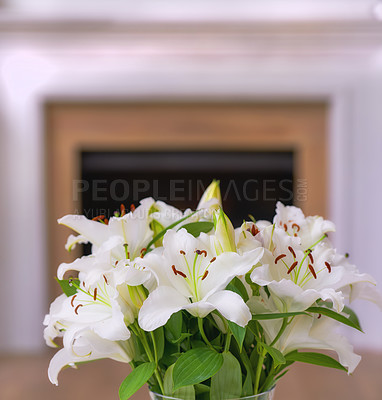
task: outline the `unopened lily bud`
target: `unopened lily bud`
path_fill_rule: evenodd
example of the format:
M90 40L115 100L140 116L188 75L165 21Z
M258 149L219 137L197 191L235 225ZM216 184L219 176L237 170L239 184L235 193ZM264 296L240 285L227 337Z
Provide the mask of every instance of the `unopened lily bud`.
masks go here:
M153 237L156 237L159 233L163 231L164 229L163 225L158 222L159 221L153 220L152 221L150 224L150 227L153 232ZM154 244L155 247L159 247L163 245L163 236L159 238Z
M128 286L129 295L132 302L136 308L140 309L142 306L147 297L142 285L138 285L140 286Z
M199 202L197 209L199 210L201 209L212 208L215 210L222 207L222 202L220 188L220 181L218 180L213 180L212 182L207 188L203 194Z
M215 248L218 255L224 252L236 252L235 235L234 227L229 219L221 208L214 213L215 242Z

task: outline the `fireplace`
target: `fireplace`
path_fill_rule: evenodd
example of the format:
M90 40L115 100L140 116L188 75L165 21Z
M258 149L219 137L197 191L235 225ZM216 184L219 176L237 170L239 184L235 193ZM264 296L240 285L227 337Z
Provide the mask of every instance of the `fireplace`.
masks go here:
M74 254L67 254L63 247L70 230L56 225L55 220L67 213L83 213L90 218L100 214L112 215L122 202L128 207L149 195L182 209L195 208L202 192L212 179L220 179L224 208L237 226L251 214L258 219L271 219L277 200L300 206L307 213L326 215L326 105L322 103L234 103L179 103L175 104L163 103L155 104L107 103L52 103L47 106L46 135L48 180L50 276L54 275L59 262L71 262ZM57 292L54 281L51 288L52 298Z
M218 152L184 151L170 152L166 151L156 152L140 152L81 152L81 164L82 178L77 187L81 200L82 208L81 212L90 219L102 214L109 218L113 215L113 211L119 209L121 202L127 206L138 203L141 199L149 196L166 202L182 210L189 208L195 209L204 190L213 179L218 179L220 183L224 210L230 215L235 226L240 225L251 213L258 219L272 219L276 201L280 200L286 204L293 204L293 152L232 152L222 151Z

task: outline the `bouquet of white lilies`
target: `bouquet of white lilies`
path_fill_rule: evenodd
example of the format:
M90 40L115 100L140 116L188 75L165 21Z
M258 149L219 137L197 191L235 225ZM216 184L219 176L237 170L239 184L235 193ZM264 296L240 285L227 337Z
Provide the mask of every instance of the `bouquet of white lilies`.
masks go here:
M53 302L45 319L44 337L48 345L56 347L55 338L63 337L63 346L52 358L48 371L51 382L56 384L59 371L66 366L103 358L108 358L130 364L132 371L122 383L119 390L120 399L127 399L147 382L152 392L179 399L234 399L258 394L272 389L291 364L297 361L335 368L352 373L360 360L347 340L337 332L341 323L361 331L357 316L346 304L358 298L382 304L382 297L375 289L375 280L369 275L360 273L345 256L337 253L328 239L328 233L335 230L333 223L318 216L306 217L299 208L278 203L273 222L250 220L235 229L222 209L219 182L213 181L203 195L196 211L187 210L183 212L162 202L147 197L127 214L124 207L108 221L101 217L90 220L80 215L68 215L57 221L75 230L79 235L69 237L66 247L69 251L79 243L92 243L92 253L58 267L57 277L64 293ZM300 349L333 350L338 356L338 361L328 355ZM68 271L78 271L78 277L65 279Z

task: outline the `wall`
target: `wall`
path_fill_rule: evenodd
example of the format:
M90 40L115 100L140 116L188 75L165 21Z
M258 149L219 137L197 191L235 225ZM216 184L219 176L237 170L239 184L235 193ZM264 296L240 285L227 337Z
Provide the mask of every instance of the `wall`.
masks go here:
M0 349L4 351L37 351L42 347L41 324L46 308L45 208L43 104L50 99L100 99L197 99L308 100L315 99L327 101L332 109L329 124L330 144L330 187L328 200L331 216L339 228L335 243L343 251L349 251L354 261L382 282L379 252L381 217L378 207L381 198L380 174L382 170L381 145L382 118L379 111L382 96L380 36L382 29L378 23L361 18L350 22L322 21L301 22L259 23L248 18L244 24L231 19L228 8L220 20L199 22L197 18L189 19L180 12L175 22L140 15L137 21L105 18L78 20L57 15L53 18L3 15L0 22L0 114L1 118L0 205L1 272L0 291ZM382 316L375 307L361 305L362 321L368 336L353 335L357 347L382 349Z

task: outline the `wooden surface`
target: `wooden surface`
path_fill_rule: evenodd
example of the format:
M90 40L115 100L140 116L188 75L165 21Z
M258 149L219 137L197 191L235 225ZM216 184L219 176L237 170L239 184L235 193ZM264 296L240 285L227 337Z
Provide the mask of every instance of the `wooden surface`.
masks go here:
M38 356L0 356L0 400L78 400L82 399L101 400L118 400L118 387L130 369L127 365L108 360L102 360L83 365L77 370L69 368L61 372L58 387L53 386L47 379L47 369L51 353ZM302 364L295 364L278 385L275 400L382 400L382 381L381 377L382 365L382 354L364 354L360 365L352 376L347 376L344 372ZM147 388L143 388L134 396L132 400L148 400Z
M210 103L180 103L174 104L161 103L155 104L144 104L114 103L100 104L59 103L48 105L46 109L46 155L47 189L48 253L49 265L48 278L51 283L50 300L59 294L58 287L53 280L60 262L70 262L80 254L75 251L69 255L64 248L67 237L72 231L67 228L57 225L56 220L66 214L78 213L80 209L80 200L73 194L73 183L80 178L80 151L190 151L194 150L215 151L294 151L295 204L299 206L309 215L326 215L327 171L327 143L326 138L327 108L324 103Z

